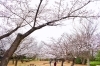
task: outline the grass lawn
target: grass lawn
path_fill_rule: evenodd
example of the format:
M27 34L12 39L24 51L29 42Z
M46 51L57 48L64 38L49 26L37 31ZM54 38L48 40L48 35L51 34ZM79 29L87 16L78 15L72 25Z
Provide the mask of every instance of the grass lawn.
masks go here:
M37 66L50 66L49 61L32 61L28 62L24 62L23 64L20 62L19 61L17 66L30 66L30 64L35 64ZM71 63L64 62L64 66L71 66ZM13 65L11 60L8 65L9 66L14 66L14 63ZM74 64L76 65L74 66L88 66L86 65ZM61 66L61 62L59 62L58 61L57 66ZM51 65L52 66L54 66L52 62Z
M100 65L100 61L91 61L90 64L92 66Z

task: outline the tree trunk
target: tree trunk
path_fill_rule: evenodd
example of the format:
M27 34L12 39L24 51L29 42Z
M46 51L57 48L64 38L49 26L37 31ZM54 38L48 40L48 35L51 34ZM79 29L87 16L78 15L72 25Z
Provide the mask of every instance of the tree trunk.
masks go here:
M94 56L94 50L92 48L92 59L90 60L94 60L95 59Z
M14 64L14 60L15 60L13 56L12 60L12 64Z
M21 56L20 59L21 63L23 63L23 56Z
M74 66L75 60L77 58L73 58L71 66Z
M88 57L87 60L87 66L90 66L90 61Z
M16 50L22 40L36 30L40 29L52 23L57 22L55 20L53 21L51 21L44 24L40 25L36 27L33 27L28 31L24 34L23 35L19 33L18 34L16 38L13 43L12 43L10 48L6 51L1 61L0 66L7 66L8 63L10 58ZM59 21L58 19L57 21Z
M18 58L16 58L15 62L15 66L17 66L18 60Z
M1 61L0 66L7 66L8 63L10 58L16 50L22 40L23 39L24 39L22 34L18 34L15 40L12 44L10 48L6 51Z
M13 43L12 43L10 48L6 51L1 61L0 66L7 66L8 63L10 58L17 49L17 48L22 40L36 30L41 28L47 25L42 24L44 25L39 26L36 28L32 28L24 34L23 35L19 33L18 34L16 38Z
M86 59L84 57L82 60L82 65L85 65L86 63Z
M63 58L62 61L61 66L63 66L64 60Z

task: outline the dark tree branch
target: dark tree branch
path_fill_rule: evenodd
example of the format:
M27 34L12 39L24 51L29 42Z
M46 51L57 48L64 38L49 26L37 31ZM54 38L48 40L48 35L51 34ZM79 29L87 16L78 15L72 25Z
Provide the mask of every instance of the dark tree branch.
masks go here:
M34 19L34 23L33 27L35 27L36 21L37 16L41 5L43 0L40 0L40 2L37 9L36 14Z
M13 33L19 28L21 27L16 27L16 28L9 32L1 36L0 35L0 40L6 37L7 37Z

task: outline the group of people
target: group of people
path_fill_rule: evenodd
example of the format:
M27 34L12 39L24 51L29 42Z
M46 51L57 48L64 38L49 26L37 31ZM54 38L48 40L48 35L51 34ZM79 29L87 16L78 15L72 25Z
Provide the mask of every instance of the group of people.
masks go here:
M54 66L58 65L57 64L56 58L54 61ZM51 58L50 60L50 66L51 66L51 64L53 60Z

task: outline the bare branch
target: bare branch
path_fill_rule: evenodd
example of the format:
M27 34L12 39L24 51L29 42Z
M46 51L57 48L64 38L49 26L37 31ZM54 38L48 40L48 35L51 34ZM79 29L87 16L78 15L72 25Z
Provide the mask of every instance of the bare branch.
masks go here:
M43 0L40 0L40 2L37 9L34 20L34 24L33 27L35 27L36 21L37 16L41 5Z
M32 27L28 21L26 19L27 16L24 17L26 18L24 18L20 16L16 13L15 13L9 8L4 4L2 2L1 6L2 5L12 13L17 16L24 20L26 20L24 21ZM2 17L4 17L11 18L6 16L1 16Z
M90 3L91 1L90 0L82 6L78 8L73 11L68 13L68 15L70 15L75 12L81 9ZM77 2L77 1L76 0L76 2ZM76 3L75 2L75 4L76 4ZM73 4L73 6L74 6L74 5ZM72 8L73 8L73 7L72 6ZM72 9L71 8L71 10L72 10Z
M16 28L9 32L1 36L0 35L0 40L6 37L7 37L13 33L19 28L21 27L16 27Z

